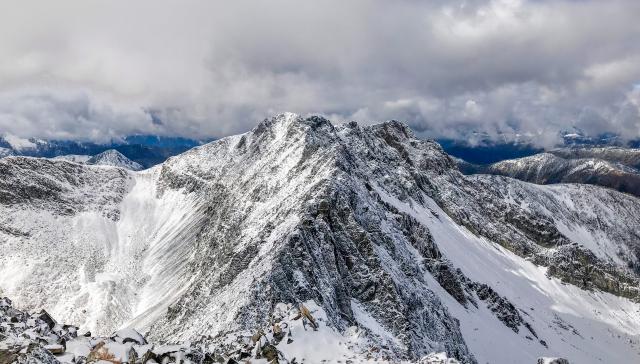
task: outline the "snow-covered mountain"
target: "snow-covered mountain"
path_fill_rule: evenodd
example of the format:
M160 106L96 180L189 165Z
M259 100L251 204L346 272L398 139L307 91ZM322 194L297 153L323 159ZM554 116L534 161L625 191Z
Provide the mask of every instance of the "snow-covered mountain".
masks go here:
M143 166L137 163L132 161L125 156L121 153L114 149L110 149L89 158L84 163L95 165L103 165L110 166L119 167L135 171L143 170Z
M138 172L45 159L9 157L0 160L0 292L25 309L46 308L55 317L104 335L127 325L146 332L151 339L219 343L241 332L253 331L269 322L279 303L306 303L328 327L320 336L301 334L315 352L299 351L296 358L314 362L330 357L381 358L414 360L433 352L444 352L464 363L535 363L538 357L564 357L573 363L632 362L640 358L640 199L608 189L585 185L536 185L501 176L463 176L437 143L415 138L407 126L394 121L368 127L352 123L336 126L322 118L283 114L263 121L250 132L200 146L150 169ZM283 350L296 351L300 346L283 346Z
M640 172L636 167L640 162L640 156L635 149L615 148L571 148L569 149L559 149L527 157L502 161L485 166L474 165L461 160L457 161L460 170L467 174L484 173L507 176L529 182L540 184L571 183L593 184L640 196Z
M608 147L574 147L572 148L562 148L551 150L550 153L566 159L573 159L592 158L622 164L635 169L640 169L640 148Z
M94 165L100 165L118 167L128 169L134 171L138 171L144 169L143 166L129 159L121 153L114 149L110 149L93 156L87 155L78 155L74 154L57 156L52 158L54 160L62 160L76 163Z

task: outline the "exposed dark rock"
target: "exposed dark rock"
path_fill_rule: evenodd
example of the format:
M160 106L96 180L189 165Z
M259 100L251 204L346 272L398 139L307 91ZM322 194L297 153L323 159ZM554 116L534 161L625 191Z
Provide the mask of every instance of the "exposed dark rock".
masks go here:
M57 324L55 320L48 314L48 312L43 309L40 313L38 317L41 320L45 322L50 329L53 329Z

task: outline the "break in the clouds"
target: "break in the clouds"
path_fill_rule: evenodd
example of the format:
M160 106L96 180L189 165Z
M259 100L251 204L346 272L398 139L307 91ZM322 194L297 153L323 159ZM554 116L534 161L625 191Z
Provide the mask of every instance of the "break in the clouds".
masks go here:
M422 135L440 137L466 137L471 130L494 136L524 134L545 145L555 143L559 131L576 127L590 134L613 132L628 138L640 138L640 2L635 0L551 1L536 0L400 1L24 1L4 2L0 14L0 132L23 137L103 140L136 133L206 137L217 137L247 130L263 117L282 111L323 114L337 120L377 121L391 119L405 120Z

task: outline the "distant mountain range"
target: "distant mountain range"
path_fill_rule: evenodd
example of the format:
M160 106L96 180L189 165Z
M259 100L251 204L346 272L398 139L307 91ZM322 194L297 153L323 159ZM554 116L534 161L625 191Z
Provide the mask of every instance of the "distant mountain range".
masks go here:
M534 139L520 136L507 138L503 138L503 141L497 141L487 135L474 135L466 140L456 139L437 139L438 142L449 155L469 163L479 165L486 165L509 159L522 158L544 152L544 148L538 147ZM566 148L587 150L594 148L614 147L623 148L640 148L640 140L625 140L616 135L610 134L604 134L594 137L588 136L580 130L563 131L561 138L563 142L555 148Z
M94 156L109 150L114 150L120 153L125 157L145 168L164 162L167 158L181 153L205 142L197 140L178 137L168 137L149 135L136 135L128 136L119 141L113 141L101 144L99 143L62 140L22 139L7 135L0 137L0 158L12 155L53 158L63 156L77 156L81 159L85 156Z
M213 140L207 139L199 140L181 137L171 137L152 135L129 135L120 140L103 143L88 142L68 140L46 140L33 138L23 139L10 135L0 136L0 158L13 155L52 158L64 156L68 160L85 161L89 158L108 150L115 150L132 161L141 165L143 169L162 163L168 158ZM527 157L543 152L543 148L537 147L532 139L520 136L505 138L501 141L495 141L490 136L476 133L468 139L473 141L441 138L436 140L450 156L460 159L469 164L470 171L477 169L474 165L486 165L505 160ZM606 134L596 137L590 137L578 130L565 131L562 137L563 143L561 147L582 147L587 150L596 147L608 147L612 146L634 148L640 147L640 141L633 141L625 142L617 136Z
M498 143L488 142L474 145L461 141L449 139L439 139L438 142L448 154L453 157L461 159L472 164L489 164L504 160L529 156L543 151L543 149L527 143L517 143L513 142L503 143Z
M506 176L538 184L575 183L599 185L637 196L640 196L640 149L615 147L597 147L582 146L578 147L561 148L520 158L510 159L483 165L471 163L460 158L456 159L459 169L466 174L490 174Z

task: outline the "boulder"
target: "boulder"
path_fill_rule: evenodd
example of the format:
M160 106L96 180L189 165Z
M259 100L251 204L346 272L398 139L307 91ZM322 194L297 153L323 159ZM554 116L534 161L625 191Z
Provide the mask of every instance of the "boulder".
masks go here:
M261 351L262 357L266 359L270 363L278 363L278 351L276 347L270 344L268 344L263 347Z
M126 328L117 331L112 335L111 339L117 342L122 344L130 342L140 345L144 345L147 344L146 340L140 333L135 330L131 328Z
M50 345L45 345L44 348L50 352L55 355L59 354L63 354L65 352L65 348L63 345L59 344L52 344Z
M53 329L57 324L57 322L49 315L47 311L43 309L44 310L41 310L39 315L38 318L46 323L49 328L49 329Z

